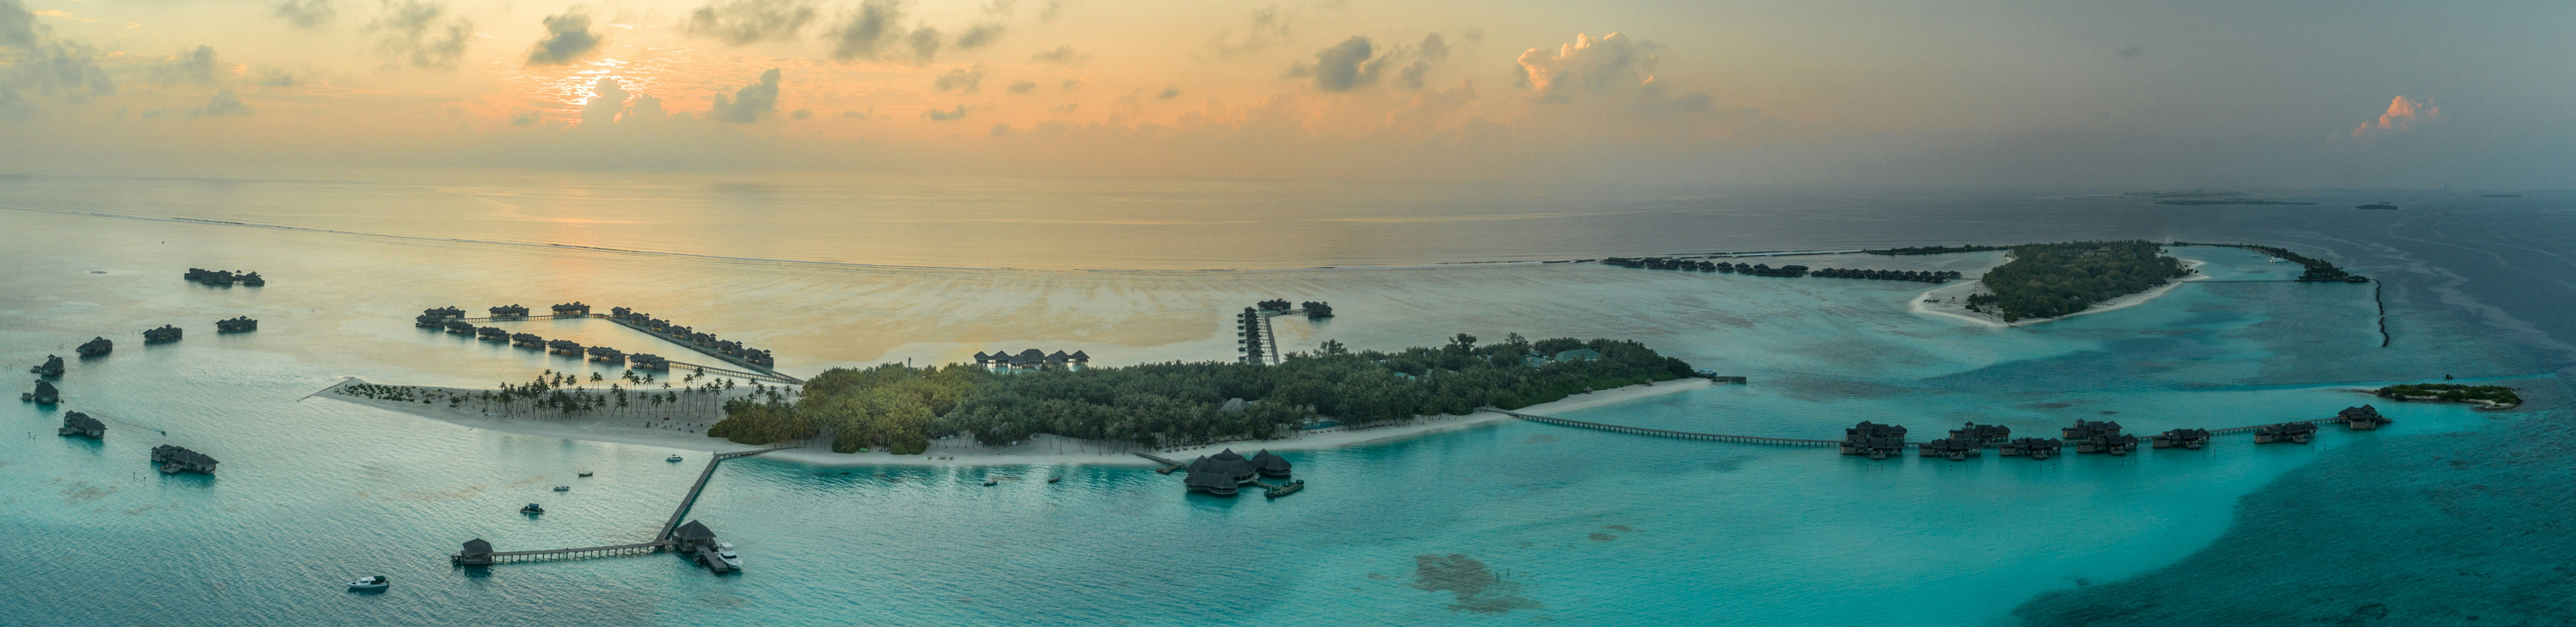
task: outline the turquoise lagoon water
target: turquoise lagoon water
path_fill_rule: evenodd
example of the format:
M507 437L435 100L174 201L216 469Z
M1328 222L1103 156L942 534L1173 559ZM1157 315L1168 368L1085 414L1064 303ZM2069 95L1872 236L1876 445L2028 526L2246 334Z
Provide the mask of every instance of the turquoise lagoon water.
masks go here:
M2235 239L2310 246L2385 280L2393 347L2381 349L2370 284L2194 283L2146 305L2013 330L1904 313L1923 284L1621 270L1588 264L1422 269L1122 273L821 267L412 240L2 211L15 271L0 278L0 354L16 369L98 334L120 340L113 356L74 362L60 408L11 405L0 440L0 531L31 543L0 555L0 605L25 624L1199 624L1248 620L1298 624L2105 624L2154 618L2156 610L2074 611L2184 588L2219 548L2300 526L2297 517L2243 517L2331 486L2342 521L2463 478L2324 470L2374 465L2463 473L2422 459L2429 442L2453 451L2564 419L2562 285L2496 291L2491 280L2548 270L2551 256L2456 252L2460 226L2501 223L2494 238L2564 229L2563 212L2511 217L2471 207L2437 215L2456 231L2435 246L2414 229L2322 233L2298 218L2236 227ZM703 453L554 439L475 430L307 395L345 374L386 382L477 386L585 364L414 330L406 320L426 305L629 304L774 348L791 373L886 360L946 361L989 348L1082 348L1112 364L1227 356L1226 312L1268 296L1331 300L1345 315L1323 324L1281 320L1290 347L1331 339L1378 348L1435 342L1451 333L1634 337L1701 367L1752 376L1754 381L1564 413L1569 418L1708 432L1824 438L1863 418L1932 432L1972 420L2045 436L2074 419L2115 419L2137 432L2318 418L2368 399L2347 389L2450 375L2524 385L2533 406L2502 414L2449 405L2381 405L2399 421L2382 432L2329 431L2311 446L2257 445L2237 434L2204 451L2027 459L1866 461L1819 450L1660 440L1517 422L1365 447L1288 454L1309 490L1281 501L1184 496L1173 479L1131 466L823 467L755 458L725 464L692 514L744 549L750 569L718 578L665 555L454 569L443 558L471 536L511 549L633 542L651 534L697 472ZM2052 230L2218 240L2225 233L2168 232L2170 216L2127 215L2082 204L2018 208L2019 240ZM217 477L163 477L145 467L145 450L168 442L224 459ZM1882 198L1884 215L1810 241L1896 240L1927 218ZM2283 266L2234 249L2183 248L2219 279L2281 274ZM538 333L649 351L651 340L602 323L533 321ZM1993 256L1800 258L1807 265L1974 269ZM268 288L203 289L177 280L187 266L260 269ZM109 420L103 443L51 436L59 411L78 409ZM2269 582L2204 593L2197 605L2257 604ZM398 583L384 594L346 594L337 584L359 574L390 574ZM179 344L144 347L134 331L167 322L191 329ZM244 313L264 320L260 333L216 336L208 321ZM2285 536L2331 549L2352 527ZM528 500L547 503L543 518L511 511ZM2477 485L2513 486L2510 476L2477 474ZM1276 265L1336 265L1328 254Z

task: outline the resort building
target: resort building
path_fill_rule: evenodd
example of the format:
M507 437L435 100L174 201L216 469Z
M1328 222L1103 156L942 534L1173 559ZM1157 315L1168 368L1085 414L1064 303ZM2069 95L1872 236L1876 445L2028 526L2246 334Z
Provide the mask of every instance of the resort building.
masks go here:
M2067 441L2075 444L2078 454L2106 453L2116 456L2122 456L2135 450L2139 441L2136 436L2122 434L2119 423L2107 421L2086 421L2079 418L2074 425L2060 430Z
M32 402L42 405L58 404L60 399L59 390L49 382L38 380L32 392L22 393L22 402Z
M1999 447L2001 456L2027 456L2035 460L2042 460L2059 453L2062 448L2062 441L2054 438L2019 438L2006 443Z
M487 341L508 342L512 333L505 329L500 327L483 327L477 331L479 339Z
M490 317L497 320L502 319L522 319L530 316L530 309L524 306L516 304L501 306L488 307Z
M153 329L148 329L142 332L147 343L174 341L181 339L182 332L180 328L166 324L161 327Z
M1310 320L1334 317L1332 308L1328 303L1319 301L1307 301L1301 303L1300 307Z
M94 339L77 347L76 352L82 356L91 356L107 354L113 350L113 342L102 337L94 337Z
M220 333L256 331L259 322L244 315L231 319L224 319L215 321L215 325Z
M441 319L450 318L460 318L465 316L465 311L460 308L452 306L425 309L422 316Z
M1866 455L1874 459L1884 459L1894 455L1900 455L1905 445L1904 438L1907 431L1903 426L1864 421L1846 430L1846 437L1840 446L1843 455Z
M590 360L611 363L622 363L626 361L625 355L617 349L601 346L594 346L587 349Z
M551 309L555 315L586 315L590 313L591 308L589 305L576 301L572 303L553 305Z
M2012 439L2009 427L1998 425L1978 425L1970 421L1960 429L1949 430L1949 434L1951 439L1975 445L1979 447L2000 445Z
M1037 349L1026 349L1016 354L999 351L988 353L979 352L974 355L977 365L999 372L1021 372L1051 369L1081 370L1087 367L1089 356L1083 350L1068 354L1060 350L1050 354ZM762 357L767 357L765 350Z
M445 332L452 334L463 334L470 335L478 332L478 327L470 323L460 320L448 321L445 326Z
M1260 471L1253 462L1228 448L1215 455L1199 457L1186 467L1185 485L1191 490L1222 496L1233 496L1238 485L1255 480ZM1285 461L1281 459L1281 463L1284 473Z
M637 353L626 356L631 367L639 369L660 370L668 370L670 366L668 361L664 358L653 354Z
M2318 430L2313 423L2301 421L2275 424L2263 426L2257 429L2255 440L2257 444L2266 444L2281 441L2303 444L2308 443Z
M30 367L30 372L37 374L41 377L58 377L64 374L65 370L63 359L58 356L49 354L46 360L41 365Z
M547 342L547 347L550 353L570 355L578 357L584 354L585 347L579 343L568 340L558 339Z
M1292 464L1280 456L1271 453L1263 449L1250 458L1250 462L1261 476L1268 477L1287 477L1291 475Z
M512 343L516 346L536 348L543 347L545 342L543 338L534 334L528 333L517 333L510 336Z
M181 472L192 472L210 474L214 472L218 462L209 456L181 447L169 445L160 445L151 450L151 458L154 463L159 465L159 471L165 474L173 474Z
M103 437L106 428L103 423L82 412L72 411L65 414L63 425L58 430L58 436L72 436L76 435L95 439Z
M2197 450L2207 445L2211 439L2211 434L2207 429L2193 428L2182 428L2169 430L2151 439L2153 448L2168 448L2179 446L2189 449Z
M446 318L429 314L423 314L415 318L415 327L438 329L436 328L443 328Z
M2344 422L2350 430L2375 430L2385 425L2390 424L2393 420L2381 414L2371 405L2366 404L2358 407L2348 407L2338 413L2336 420Z
M1931 440L1918 446L1918 455L1922 457L1946 457L1954 461L1964 461L1969 458L1981 456L1983 448L1982 442L1956 437Z
M479 566L492 565L494 561L493 555L494 551L491 543L479 538L475 538L463 543L462 550L458 553L451 556L452 564L468 566Z
M256 272L250 272L238 277L242 285L252 287L259 287L265 285L265 280Z

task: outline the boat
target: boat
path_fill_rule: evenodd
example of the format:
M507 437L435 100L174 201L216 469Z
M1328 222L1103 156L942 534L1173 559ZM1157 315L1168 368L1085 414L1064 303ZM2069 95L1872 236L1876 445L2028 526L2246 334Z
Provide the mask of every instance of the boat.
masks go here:
M534 514L541 514L546 512L538 503L531 503L518 510L523 513Z
M577 474L578 477L590 477L594 475L594 473L590 471L582 471Z
M572 489L568 486L554 486L553 491L561 492L566 491Z
M1045 481L1050 484L1059 482L1063 479L1060 477L1050 477Z
M743 562L731 543L719 543L717 554L720 560L730 567L736 569L742 568Z
M1266 490L1264 495L1268 498L1277 498L1293 494L1302 490L1304 483L1302 480L1295 480L1273 489Z
M354 580L347 585L350 590L380 590L389 587L389 580L386 576L378 575Z
M674 454L665 459L668 462L674 462L674 463L683 461L682 456Z
M998 484L998 480L989 478L981 484L984 486L994 486Z

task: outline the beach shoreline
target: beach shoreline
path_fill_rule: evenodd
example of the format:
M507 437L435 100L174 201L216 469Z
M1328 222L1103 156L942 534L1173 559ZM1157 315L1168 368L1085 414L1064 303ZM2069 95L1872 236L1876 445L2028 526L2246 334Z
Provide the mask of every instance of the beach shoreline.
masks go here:
M2020 327L2133 307L2153 300L2188 282L2209 279L2208 275L2196 271L2207 261L2175 256L2191 273L2186 276L2140 292L2118 297L2095 304L2083 310L2063 316L2006 322L1997 315L1967 310L1963 304L1949 301L1955 298L1962 299L1983 287L1982 281L1974 280L1935 287L1914 295L1909 306L1910 313L1956 319L1992 328Z
M1463 416L1429 416L1398 424L1353 429L1333 428L1269 440L1243 440L1160 450L1127 443L1080 440L1042 434L1014 446L988 447L962 437L932 440L929 450L919 455L895 455L882 451L835 453L825 448L800 448L767 453L761 456L822 466L879 466L1105 465L1157 467L1157 463L1136 455L1137 451L1182 461L1228 449L1287 451L1328 449L1372 445L1518 420L1500 413L1481 411ZM346 386L369 383L353 376L312 395L472 428L533 436L711 452L730 452L763 449L768 445L746 445L704 436L704 427L722 419L720 409L701 412L662 411L673 427L649 426L644 417L536 417L489 416L470 402L454 408L444 404L391 401L337 393ZM1569 411L1712 387L1710 380L1691 378L1583 393L1517 410L1526 413ZM484 390L430 386L403 386L470 395Z

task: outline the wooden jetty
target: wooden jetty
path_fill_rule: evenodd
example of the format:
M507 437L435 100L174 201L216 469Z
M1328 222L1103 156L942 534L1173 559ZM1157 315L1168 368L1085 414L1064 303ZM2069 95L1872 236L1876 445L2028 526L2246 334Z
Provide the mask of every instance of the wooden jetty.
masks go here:
M1766 445L1830 447L1842 444L1841 440L1783 438L1686 432L1615 425L1527 414L1488 407L1484 411L1491 411L1530 421L1573 427L1628 434L1691 440L1718 441Z
M1158 473L1167 475L1180 468L1187 465L1184 463L1161 457L1141 452L1136 452L1135 455L1163 464L1165 467L1157 470Z
M490 543L479 538L465 543L464 550L450 556L455 565L478 566L509 562L563 559L579 559L652 553L679 547L679 541L673 534L682 526L681 522L711 478L713 473L723 460L800 447L801 445L714 454L666 523L651 540L639 543L603 546L521 551L492 551Z

